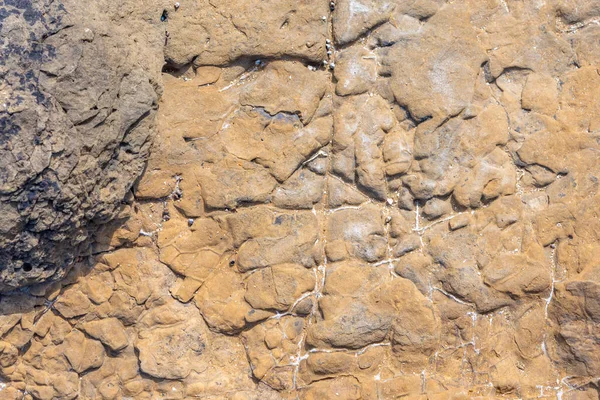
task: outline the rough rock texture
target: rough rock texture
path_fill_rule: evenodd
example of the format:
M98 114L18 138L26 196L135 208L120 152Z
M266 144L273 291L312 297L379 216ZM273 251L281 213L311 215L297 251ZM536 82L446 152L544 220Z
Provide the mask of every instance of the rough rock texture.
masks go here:
M600 83L600 6L595 1L433 0L398 1L362 0L285 2L243 0L234 2L182 1L180 5L152 3L143 10L155 7L150 26L163 15L165 72L157 117L157 135L147 167L117 221L103 226L91 251L101 254L81 260L62 281L41 284L0 297L0 397L36 399L193 399L435 399L492 398L599 399L600 367L599 175ZM127 21L144 19L132 9L115 7Z
M160 21L141 9L108 1L85 4L73 1L54 1L4 0L0 5L0 292L63 275L78 253L74 248L83 247L95 226L114 218L133 183L143 170L154 132L154 117L161 88L159 75L163 60Z

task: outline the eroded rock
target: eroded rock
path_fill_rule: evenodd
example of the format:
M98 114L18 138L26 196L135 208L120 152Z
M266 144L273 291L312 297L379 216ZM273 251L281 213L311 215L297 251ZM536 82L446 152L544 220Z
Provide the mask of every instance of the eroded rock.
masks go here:
M0 93L0 125L2 132L0 195L2 214L0 237L0 290L5 291L64 276L80 249L85 251L87 242L99 225L114 218L133 183L143 171L154 133L154 118L161 89L159 72L162 62L161 31L153 15L158 9L155 2L145 9L130 3L120 11L113 5L103 8L98 3L88 7L71 1L43 2L7 2L3 4L0 37L4 43L0 73L3 83ZM123 23L110 22L120 13L127 18Z
M11 149L29 155L30 163L7 163L14 184L27 186L52 169L63 184L86 172L86 193L127 202L113 223L104 225L92 250L100 255L80 261L63 281L43 283L0 298L0 372L3 394L19 398L198 398L277 399L597 398L598 342L598 164L598 8L587 0L546 2L417 0L404 2L343 0L293 3L248 1L157 4L106 3L105 17L58 31L43 43L56 47L56 57L45 61L41 81L57 111L37 120L11 100L8 113L45 132L68 123L74 138L49 150L47 142ZM31 223L23 224L20 202L1 202L3 238L15 238L28 232L44 237L56 222L38 205L56 195L50 185L36 198ZM165 85L156 123L158 133L144 174L126 197L120 178L133 180L135 165L144 158L161 83ZM108 207L72 204L90 220L109 220ZM110 44L133 53L106 55L93 75L91 57ZM17 13L0 11L0 32L16 35ZM106 22L132 25L107 33ZM78 148L83 128L91 143ZM84 243L87 227L80 236L59 232ZM143 118L130 130L130 120ZM64 85L65 76L78 81Z

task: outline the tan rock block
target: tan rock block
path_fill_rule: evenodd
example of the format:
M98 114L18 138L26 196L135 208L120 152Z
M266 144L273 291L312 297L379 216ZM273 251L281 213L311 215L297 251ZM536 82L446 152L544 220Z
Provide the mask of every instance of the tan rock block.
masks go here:
M124 326L117 318L107 318L99 320L84 322L80 326L82 330L93 338L97 339L113 351L119 351L128 346L129 342Z

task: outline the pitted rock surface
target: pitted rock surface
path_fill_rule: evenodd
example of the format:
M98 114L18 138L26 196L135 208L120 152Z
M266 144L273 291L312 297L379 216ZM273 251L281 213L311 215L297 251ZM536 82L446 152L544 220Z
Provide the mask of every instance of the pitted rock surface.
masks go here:
M155 4L155 15L135 14L136 7L117 9L122 17L163 29L159 44L167 66L156 84L164 87L156 113L156 134L147 166L117 220L99 229L89 257L79 261L62 281L42 283L0 298L0 397L36 399L192 399L444 399L483 398L598 399L600 371L599 194L600 5L592 1L417 0L413 1L355 0L284 2L243 0L234 2L186 1ZM55 83L57 91L71 88Z

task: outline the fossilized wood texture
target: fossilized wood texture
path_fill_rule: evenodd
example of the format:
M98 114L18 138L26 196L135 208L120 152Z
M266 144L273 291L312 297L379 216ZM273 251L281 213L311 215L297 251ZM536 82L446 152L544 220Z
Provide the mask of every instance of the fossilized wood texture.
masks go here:
M112 5L122 24L140 36L147 25L162 32L157 42L169 67L160 80L164 88L157 114L157 133L147 167L118 221L102 228L91 252L101 255L81 261L63 281L43 284L0 298L0 369L7 398L84 399L397 399L526 398L597 399L600 374L600 219L600 141L600 3L595 1L437 0L352 0L262 1L181 1L179 9L168 3L151 3L152 14ZM149 85L147 101L105 106L119 123L104 124L113 134L119 128L138 138L122 121L137 121L143 109L152 114L156 91ZM72 123L74 137L86 137L78 123L99 125L96 114L84 114L81 104L94 104L86 98L69 107L48 99L56 110L43 115ZM82 25L80 45L54 46L72 59L84 60L85 49L97 40L135 40L143 50L148 38L125 36L120 32L87 36ZM40 68L46 87L80 96L81 81L60 82L58 77L75 67ZM131 179L135 170L111 159L115 179ZM124 87L156 69L146 63L139 74L122 72ZM105 156L86 147L85 156L109 169ZM43 172L34 172L25 187L40 188ZM131 92L140 97L147 82L135 81ZM129 97L118 91L108 96L118 104ZM122 56L129 60L145 53L138 49ZM67 149L51 159L67 160ZM122 198L115 188L104 194ZM44 41L59 40L64 30ZM73 202L76 213L88 210ZM11 232L26 232L17 223Z

